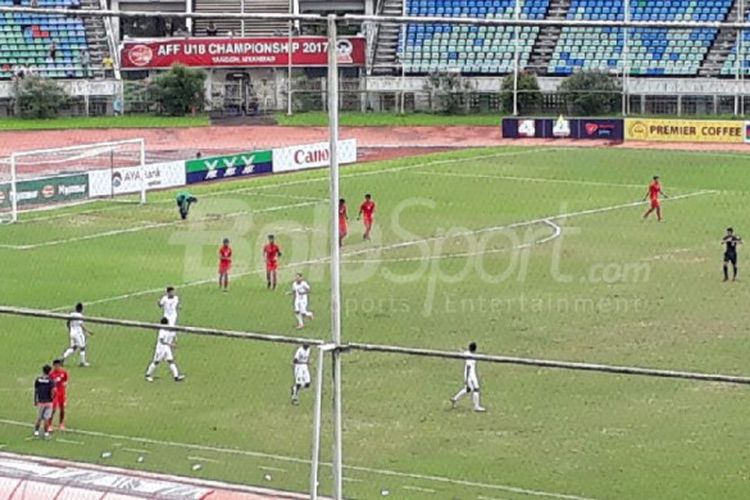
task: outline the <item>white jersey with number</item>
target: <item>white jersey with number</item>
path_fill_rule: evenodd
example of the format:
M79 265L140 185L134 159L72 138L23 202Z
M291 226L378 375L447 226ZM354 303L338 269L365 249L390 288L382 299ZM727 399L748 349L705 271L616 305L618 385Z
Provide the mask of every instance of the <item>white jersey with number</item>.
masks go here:
M70 346L74 348L86 348L86 339L83 327L83 314L78 312L73 312L69 315L73 318L69 320L69 326Z
M295 353L294 358L294 372L295 384L305 386L309 384L311 379L308 365L310 357L310 348L305 349L303 346L300 346Z
M170 326L174 326L176 324L177 320L179 301L179 299L176 295L170 298L168 295L164 295L159 302L159 306L162 308L163 316L168 319Z
M474 359L466 359L465 362L464 373L464 377L465 383L468 389L474 391L479 389L479 385L476 365L477 361ZM463 354L472 355L471 351L467 351Z
M176 332L168 329L160 329L158 333L157 344L155 349L154 360L155 362L168 361L173 361L174 358L172 349L176 338Z
M295 281L292 286L294 297L294 306L295 312L303 313L307 313L308 299L310 288L309 284L304 280L299 282Z

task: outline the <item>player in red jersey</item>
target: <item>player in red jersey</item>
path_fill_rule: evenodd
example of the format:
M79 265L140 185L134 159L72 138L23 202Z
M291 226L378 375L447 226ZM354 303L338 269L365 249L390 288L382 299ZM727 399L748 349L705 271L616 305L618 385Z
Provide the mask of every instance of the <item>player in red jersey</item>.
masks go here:
M68 373L63 367L63 359L57 359L53 361L53 369L48 376L54 383L55 388L52 406L52 416L49 420L49 431L53 431L53 421L55 413L59 413L59 430L65 430L66 389L68 380Z
M266 267L267 288L275 290L277 283L277 278L278 260L282 255L280 248L275 242L275 238L274 235L268 235L268 243L264 246L263 251Z
M228 289L229 279L229 271L231 270L232 258L232 250L229 239L225 238L219 250L219 287L224 289L225 293Z
M363 220L365 228L365 232L363 238L366 240L370 240L370 235L372 227L374 215L376 207L375 203L372 200L370 194L366 194L365 199L361 205L359 210L358 219L363 216Z
M342 246L344 238L348 235L348 214L345 199L339 199L339 206L338 210L339 218L339 246Z
M648 198L650 201L650 208L643 214L643 219L646 219L652 212L656 211L658 221L662 221L661 206L659 196L661 195L668 199L668 197L662 190L658 175L653 177L653 181L650 183L647 194L644 198L644 202Z

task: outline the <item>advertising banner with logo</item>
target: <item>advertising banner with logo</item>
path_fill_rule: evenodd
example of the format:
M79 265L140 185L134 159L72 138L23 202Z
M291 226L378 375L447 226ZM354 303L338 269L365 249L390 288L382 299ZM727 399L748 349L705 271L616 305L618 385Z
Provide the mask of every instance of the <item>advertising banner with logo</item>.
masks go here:
M283 37L223 38L219 37L130 40L124 41L121 50L121 64L123 70L166 69L177 63L187 66L210 68L233 67L287 67L291 52L292 65L300 67L320 67L327 66L327 56L328 42L326 37L314 36L293 37L290 50L288 37ZM337 42L338 61L340 65L364 66L366 59L366 41L364 37L341 37Z
M76 174L78 175L65 176L50 178L21 181L16 184L18 207L35 206L79 200L88 198L88 178L87 174Z
M548 139L563 138L620 141L624 140L624 119L591 119L583 118L567 119L561 116L556 119L546 118L503 118L502 123L502 134L504 138L541 138Z
M624 119L571 119L572 137L578 139L596 139L616 141L622 141L624 138Z
M669 119L626 119L626 140L651 141L686 142L742 143L746 141L745 123L739 121L717 120L691 120Z
M746 143L750 143L750 121L746 121L745 123L744 142Z
M125 167L112 169L94 170L89 172L89 192L91 197L99 197L141 192L143 181L141 175L141 167ZM146 165L143 169L143 175L146 181L146 189L151 190L186 185L185 161L173 161Z
M272 172L272 150L262 150L260 151L248 152L231 155L192 160L185 162L186 179L188 184L198 183L213 180L267 174Z
M294 171L329 166L330 164L330 150L328 142L273 149L273 173ZM356 139L339 140L338 147L338 159L340 164L356 163L357 159L357 144Z

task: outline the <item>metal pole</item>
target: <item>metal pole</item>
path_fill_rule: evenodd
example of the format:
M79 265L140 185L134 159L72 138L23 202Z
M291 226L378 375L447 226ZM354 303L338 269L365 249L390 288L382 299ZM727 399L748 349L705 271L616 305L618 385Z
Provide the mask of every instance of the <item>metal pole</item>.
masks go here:
M622 115L627 117L628 105L628 80L630 71L629 56L629 37L628 28L623 28L623 50L622 54L623 58L622 83ZM629 18L629 6L630 8L629 0L624 0L624 12L623 19L627 22Z
M289 20L288 45L288 53L287 76L287 115L290 116L293 114L292 96L292 59L293 51L292 47L293 41L292 33L293 27L293 22Z
M17 222L18 218L18 210L17 187L17 171L16 158L15 154L12 154L10 159L11 165L11 189L10 194L12 207L11 222Z
M245 20L243 17L240 22L241 32L241 36L244 37L245 35ZM240 0L240 6L242 15L243 14L245 13L245 0Z
M321 436L322 405L323 379L325 348L318 348L318 359L316 377L314 409L313 437L312 456L312 466L310 484L310 496L311 500L317 500L319 479L318 480L319 472L320 446Z
M338 106L338 62L336 46L337 34L336 15L331 14L327 16L328 38L328 99L330 154L330 224L331 262L330 266L331 280L331 317L332 339L336 349L332 350L333 368L333 423L334 427L333 474L334 478L333 491L334 500L343 499L342 442L342 411L340 346L341 342L340 279L340 250L338 242L338 230L339 171L338 156Z
M736 34L737 39L736 42L735 81L734 111L734 116L738 116L739 112L740 72L742 61L741 62L742 35L742 31L737 29ZM737 19L739 22L744 11L741 0L740 2L737 15Z
M738 53L738 59L740 60L739 83L738 89L739 95L739 112L740 116L745 116L744 105L744 87L745 65L745 60L744 41L743 37L744 33L742 30L738 30L739 44ZM745 10L745 0L739 0L740 12L738 22L742 22Z
M520 28L517 24L514 28L514 54L513 77L513 115L518 117L518 92L519 62L519 30ZM520 0L515 0L515 6L514 17L517 22L520 18Z
M140 143L140 167L141 182L142 184L141 189L140 204L146 204L146 199L147 181L145 173L145 165L146 161L145 154L145 140L141 138Z
M401 51L401 67L400 102L400 114L405 114L405 67L404 60L405 56L406 36L406 25L401 25L401 44L402 42ZM406 9L404 1L404 11Z

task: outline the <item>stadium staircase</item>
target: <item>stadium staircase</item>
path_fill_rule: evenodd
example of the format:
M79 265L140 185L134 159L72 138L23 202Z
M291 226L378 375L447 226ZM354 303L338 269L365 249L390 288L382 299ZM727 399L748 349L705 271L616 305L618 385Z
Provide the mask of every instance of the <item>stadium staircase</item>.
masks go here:
M243 34L247 37L258 37L280 35L286 35L289 29L287 21L267 20L244 20L245 30ZM241 13L241 0L195 0L195 12L204 13ZM245 13L283 13L287 14L291 11L290 0L245 0ZM238 19L215 19L214 23L218 31L218 36L226 36L230 32L237 37L242 34L242 22ZM193 32L195 36L206 36L206 29L209 23L208 19L196 19Z
M726 76L735 74L734 66L736 57L737 31L729 29L720 29L713 45L707 54L703 64L699 72L699 76L707 77ZM739 14L742 19L747 19L750 12L750 5L739 0L734 0L733 4L725 20L731 22L737 20ZM740 3L744 3L744 12L740 13Z
M531 56L527 69L531 70L538 74L546 74L553 54L562 30L560 26L546 26L541 28L535 44L532 49ZM545 19L556 20L562 20L566 18L572 0L551 0L549 8Z
M86 30L89 49L90 63L93 68L101 67L102 61L106 54L110 54L110 49L108 41L108 34L106 30L103 17L95 16L91 17L87 16L83 20L84 25ZM92 10L102 9L100 0L81 0L81 9ZM111 56L116 57L114 53Z
M373 59L372 74L381 75L395 74L397 70L400 34L401 29L399 25L394 23L382 23L378 26L374 39L374 45L375 49ZM379 15L398 16L403 14L405 0L381 0L380 5L380 9L375 12Z

